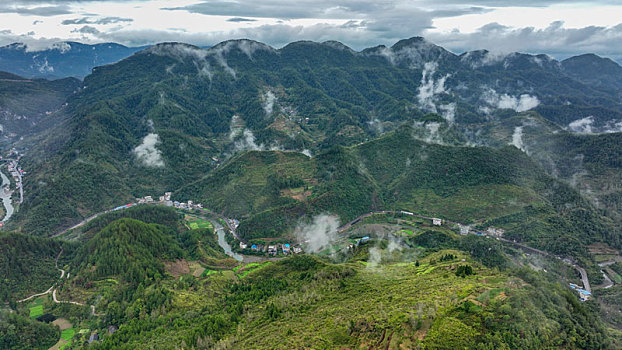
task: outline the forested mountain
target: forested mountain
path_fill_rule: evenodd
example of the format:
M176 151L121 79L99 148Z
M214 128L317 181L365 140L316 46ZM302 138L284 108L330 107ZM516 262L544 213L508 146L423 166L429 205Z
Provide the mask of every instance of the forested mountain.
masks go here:
M142 49L128 47L114 43L107 43L91 45L74 42L59 42L46 49L34 50L24 44L18 43L0 47L0 70L9 72L29 78L39 78L54 79L70 77L82 78L90 74L93 67L114 63Z
M389 237L374 237L374 241L359 245L330 258L304 254L270 261L266 260L231 267L205 268L206 260L228 262L220 250L205 256L205 248L215 237L211 229L186 229L180 221L167 224L149 224L122 216L142 215L125 211L101 216L107 224L93 235L76 241L63 266L69 274L53 286L54 292L29 303L14 303L12 314L0 309L0 347L12 349L49 347L55 338L75 348L114 349L150 348L154 349L227 347L234 349L265 349L365 347L434 349L441 348L497 348L520 349L559 348L569 349L616 348L616 340L598 316L592 304L581 304L575 295L548 275L528 268L526 257L519 251L502 247L497 241L481 237L457 235L448 229L430 227L419 235L396 241ZM20 244L36 249L40 242L52 243L49 250L58 249L57 241L34 237ZM43 323L55 318L71 327L60 334L57 328ZM142 210L163 217L164 211L175 212L169 208L146 206ZM46 312L39 321L32 316L34 309ZM33 278L44 276L45 270L30 272Z
M27 79L8 73L0 74L0 107L12 112L2 125L16 135L9 145L19 150L24 171L24 201L2 229L18 231L0 235L0 267L3 271L0 310L0 334L13 349L29 334L39 334L27 346L47 349L57 329L43 324L59 316L80 334L63 333L74 348L88 345L89 335L100 337L87 346L95 349L152 348L384 348L575 349L620 347L621 333L619 255L622 220L622 89L617 81L621 68L612 61L588 54L559 62L545 55L511 54L499 55L482 49L457 55L418 37L357 52L338 42L295 42L278 49L250 40L230 40L207 49L179 43L162 43L139 51L111 46L105 62L86 52L104 50L71 43L48 54L59 62L75 53L76 72L102 63L81 81L72 78L57 80ZM152 205L110 210L148 195L156 198L172 191L172 201L202 203L207 210L184 210ZM583 303L567 285L581 283L594 293ZM25 59L34 59L23 49L11 48ZM502 234L482 237L489 228ZM608 288L604 271L613 278ZM354 225L338 227L358 218Z
M27 232L46 235L83 217L144 195L178 189L201 178L241 150L277 149L319 154L337 145L354 145L405 125L416 128L419 139L432 143L460 145L490 145L519 144L521 134L507 136L487 131L515 117L526 122L532 117L523 113L535 108L553 133L566 129L572 132L615 131L619 127L621 108L619 90L602 88L572 73L574 69L544 55L495 55L487 51L473 51L458 56L421 38L412 38L388 47L380 46L357 52L337 42L295 42L278 50L257 42L246 40L227 41L207 49L176 43L159 44L139 52L118 63L97 68L85 78L83 89L68 99L68 105L56 114L57 125L34 140L24 140L23 145L32 148L25 167L34 175L26 178L27 198L16 217L15 226ZM603 151L613 155L618 150L614 146ZM594 191L597 198L610 194Z
M229 216L242 218L238 232L246 239L291 235L303 215L336 214L344 223L368 212L387 209L406 210L465 223L485 222L509 228L506 235L540 248L561 254L572 252L576 255L587 255L586 244L600 241L619 246L620 232L612 220L605 217L568 185L549 176L529 156L512 146L500 148L452 146L429 144L417 138L416 129L403 127L378 139L349 148L335 147L312 158L293 152L251 151L239 155L206 177L181 189L174 194L182 199L196 199Z
M0 71L0 131L3 141L13 141L19 137L38 132L56 124L53 114L64 104L68 97L77 91L82 84L75 78L68 78L50 81L42 79L27 79L13 74Z

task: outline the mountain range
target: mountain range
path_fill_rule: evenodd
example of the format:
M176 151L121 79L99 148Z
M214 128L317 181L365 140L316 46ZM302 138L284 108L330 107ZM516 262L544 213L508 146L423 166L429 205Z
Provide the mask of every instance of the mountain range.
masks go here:
M250 40L230 40L206 49L181 43L163 43L139 50L106 44L95 47L72 43L51 49L43 62L53 65L55 80L39 79L32 61L44 58L15 45L4 49L21 54L9 73L0 73L0 106L3 142L22 156L24 200L3 228L14 232L0 233L0 268L7 286L0 293L8 305L0 307L0 345L48 348L64 335L78 347L89 343L88 333L102 337L92 348L225 348L533 348L617 348L621 343L622 263L616 263L622 243L622 68L611 60L588 54L558 61L548 56L517 53L499 55L482 49L457 55L417 37L356 52L340 42L295 42L278 49ZM172 191L172 201L202 203L206 210L184 211L159 205L127 205L147 196L156 198ZM37 310L65 317L84 333L68 336L38 317ZM585 304L568 285L590 281L594 290ZM290 244L311 254L291 254ZM64 59L77 63L65 69Z
M78 219L139 197L179 189L200 179L238 152L252 150L280 150L319 154L337 146L355 145L406 125L413 127L417 138L430 143L469 147L499 147L512 144L535 157L551 175L575 184L577 189L590 194L594 204L605 203L613 218L619 218L619 189L612 185L619 177L619 155L614 147L601 149L605 162L577 153L585 163L598 162L612 176L598 177L591 168L553 152L565 143L603 142L615 146L619 140L618 130L622 124L619 88L603 79L597 84L578 73L577 60L601 62L601 58L590 56L558 62L542 55L513 54L499 57L482 50L457 56L419 37L401 41L389 48L381 46L356 52L339 43L296 42L277 50L263 44L247 40L228 41L207 49L176 43L160 44L136 53L118 63L95 68L78 91L67 98L67 105L51 116L55 125L21 144L32 149L25 165L32 175L26 178L27 198L14 222L26 231L47 234ZM621 73L616 63L599 73L609 77Z
M91 45L74 42L59 42L46 49L32 49L21 43L16 43L0 47L0 71L5 71L28 78L37 78L56 79L69 77L82 78L90 74L93 67L114 63L129 56L134 53L145 48L143 47L133 48L114 43L107 43Z

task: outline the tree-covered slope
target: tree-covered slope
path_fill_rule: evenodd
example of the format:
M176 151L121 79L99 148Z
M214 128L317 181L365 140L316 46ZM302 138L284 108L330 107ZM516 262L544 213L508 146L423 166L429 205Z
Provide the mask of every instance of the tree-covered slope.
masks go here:
M22 299L34 294L44 292L60 278L61 273L56 267L56 259L59 258L58 266L62 268L66 261L70 260L76 247L72 244L58 240L52 240L34 236L15 233L6 232L0 234L0 274L2 278L2 285L0 289L0 300L5 301Z
M144 223L137 220L124 218L114 221L101 230L82 247L78 250L74 259L74 264L82 268L93 267L93 279L111 276L121 276L127 281L139 282L148 277L152 278L157 274L164 274L163 260L173 260L183 257L183 252L164 227Z
M266 349L367 347L428 349L447 348L563 349L614 348L611 336L595 311L593 302L580 303L574 293L558 283L554 275L529 269L523 253L503 246L499 241L473 235L461 236L444 227L436 228L405 238L375 236L371 241L333 255L331 260L305 254L270 260L196 270L196 265L205 266L205 254L224 262L224 254L216 248L214 233L209 229L189 230L180 225L147 224L134 219L120 218L113 214L105 227L92 226L96 233L85 241L78 241L73 259L65 265L70 275L58 284L54 294L58 299L78 304L54 303L51 297L44 297L39 301L48 315L69 319L75 329L90 329L68 335L74 348L109 349L151 348L156 349L226 347L236 349ZM9 349L25 345L25 335L31 335L29 347L50 343L56 332L39 321L27 319L28 305L13 305L13 315L0 310L0 331ZM99 333L99 341L88 344L89 334ZM194 266L192 270L182 269L187 264ZM51 242L44 238L33 238L42 242Z
M0 70L6 71L26 77L41 78L62 78L71 77L82 78L90 73L93 67L114 63L142 49L128 47L114 43L106 43L91 45L74 42L59 42L46 49L34 50L21 43L15 43L0 47Z
M449 146L427 143L417 138L416 128L404 127L375 140L352 147L338 147L309 158L299 154L278 152L249 152L238 156L206 177L183 188L174 194L180 198L201 201L221 213L242 219L238 232L246 239L290 235L295 227L301 223L301 216L309 217L324 213L337 215L343 224L373 210L403 210L465 223L493 223L509 229L506 235L554 252L586 255L586 242L601 241L618 244L618 233L612 221L606 218L576 191L569 186L547 175L541 167L527 155L514 147L501 148Z
M66 100L70 96L78 90L82 83L76 79L70 78L48 81L50 80L38 79L30 80L8 73L0 72L0 120L2 136L12 139L44 130L46 126L53 125L55 117L51 114L59 109Z
M543 56L513 54L492 61L486 52L475 52L457 56L420 38L399 41L390 48L378 47L356 52L336 43L295 42L277 50L257 42L246 40L227 41L207 49L176 43L159 44L139 52L116 64L98 67L84 81L84 88L69 99L68 105L56 116L61 122L43 136L23 143L31 147L26 168L33 175L27 178L27 199L15 218L17 227L25 231L45 235L59 226L66 226L80 218L146 194L154 195L167 190L175 190L199 179L239 151L281 149L316 154L337 145L355 145L407 124L418 126L429 143L464 144L468 139L465 129L504 118L510 110L522 111L534 108L597 108L614 112L593 115L593 124L603 126L616 121L621 108L616 91L606 91L586 85L566 74L556 61ZM541 115L563 124L575 122L552 112ZM427 111L440 114L439 126L428 122Z

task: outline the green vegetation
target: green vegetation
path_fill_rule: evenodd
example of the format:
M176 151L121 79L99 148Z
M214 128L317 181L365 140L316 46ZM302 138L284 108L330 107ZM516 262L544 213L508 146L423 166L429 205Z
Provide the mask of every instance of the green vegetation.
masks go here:
M199 218L197 217L186 215L185 220L190 228L192 229L196 229L203 228L213 231L213 227L212 223L208 220Z
M30 318L36 318L42 315L43 315L43 305L38 305L36 306L30 307Z
M164 267L160 260L172 260L183 257L183 252L170 235L166 227L153 224L146 224L138 220L123 218L112 222L98 233L82 247L78 251L74 260L74 264L82 269L89 270L92 265L94 269L90 275L90 279L99 279L110 276L120 276L127 282L139 283L147 278L153 278L164 274Z
M615 241L616 230L613 224L570 187L549 177L525 154L512 147L497 149L470 147L453 147L427 144L412 137L412 129L405 127L375 140L350 148L334 148L311 159L298 154L275 152L250 152L241 154L203 179L188 186L178 192L182 197L198 192L203 202L208 203L216 210L242 219L237 232L247 239L288 236L299 223L302 215L308 217L327 212L339 215L342 223L373 210L395 208L466 223L483 222L487 225L506 228L506 236L555 253L588 256L586 245L598 241ZM282 177L302 179L309 191L305 197L289 198L287 191L267 191L269 180L278 174ZM423 240L431 233L426 233L417 239Z
M44 350L55 344L59 336L59 330L53 325L35 321L27 317L1 310L0 311L0 349L29 350L33 349Z
M181 215L172 208L162 206L150 205L143 205L113 212L100 216L84 225L81 229L82 233L80 239L84 240L92 237L97 232L102 229L110 223L121 218L129 218L152 224L158 224L175 229L178 227Z
M80 348L87 333L76 335L73 327L62 333L34 319L44 313L69 319L74 328L98 331L103 341L88 346L93 349L313 348L448 349L584 349L617 348L616 332L606 329L596 311L600 307L610 325L622 326L620 286L595 291L595 299L582 304L566 284L577 279L569 267L553 261L552 274L530 270L531 261L497 239L458 235L450 220L471 225L477 229L504 228L504 237L559 255L577 258L596 285L600 270L586 246L599 241L620 249L620 135L575 135L562 130L577 116L593 115L595 129L620 116L619 94L594 87L595 80L563 74L557 66L519 54L508 56L509 63L474 67L467 60L415 38L397 43L391 50L419 50L425 43L428 58L438 63L437 77L449 74L447 93L437 96L444 106L455 106L455 120L450 123L438 114L426 114L415 104L423 72L404 56L389 64L376 47L357 54L335 43L296 42L276 51L248 41L225 42L209 52L180 44L160 44L116 64L100 67L84 80L85 88L74 93L75 81L32 82L9 76L0 83L0 109L28 103L41 91L42 102L8 114L29 113L39 122L43 106L55 109L70 94L65 107L36 127L46 131L24 140L27 197L7 227L34 235L0 233L0 271L2 275L0 297L14 313L0 312L1 345L16 348L46 348L61 336L65 348ZM241 264L226 256L217 243L212 223L197 217L186 217L170 208L147 205L104 214L64 236L69 242L34 237L52 235L89 216L148 195L157 196L173 190L173 200L201 202L216 213L241 220L237 232L247 242L293 242L296 228L321 214L335 214L343 224L374 210L406 211L445 219L442 228L405 215L377 215L361 221L375 232L369 242L346 248L361 232L349 231L316 256L302 254L275 261ZM482 86L494 86L515 97L527 92L542 101L537 111L517 114L510 110L480 113ZM56 284L60 300L75 302L56 304L46 297L25 304L14 301ZM153 159L145 160L138 151L146 136L154 142ZM53 262L62 250L59 266L69 271L71 277L60 280ZM509 145L518 131L524 132L523 151ZM22 84L21 101L9 92L12 84ZM268 90L274 97L272 108L263 109ZM313 157L300 153L259 149L309 150ZM114 335L106 332L109 325L120 326ZM622 275L622 264L610 268Z
M111 222L77 248L71 263L72 278L63 282L58 291L60 298L95 305L98 316L91 315L90 308L66 304L52 304L41 297L29 305L17 307L17 315L28 315L35 303L48 313L71 319L74 327L55 335L67 341L66 347L81 347L73 329L90 329L99 331L101 342L88 346L94 349L129 349L139 347L167 349L173 344L184 344L184 348L228 345L233 348L294 348L302 346L312 348L360 347L375 344L381 347L438 348L445 346L471 346L515 349L608 347L611 341L593 309L579 302L574 293L547 279L547 275L515 267L505 255L498 241L474 236L458 236L445 227L424 230L418 234L401 239L398 250L379 237L336 257L339 263L304 254L279 260L244 264L225 270L229 258L216 248L213 232L206 228L189 230L178 224L177 228L122 218ZM183 267L185 259L222 266L219 271L210 268L197 277L187 273L168 274L164 262L171 262ZM121 326L115 334L107 334L108 325ZM380 258L372 262L372 248Z
M55 260L59 254L63 250L59 263L61 267L71 256L76 245L57 240L51 240L15 233L0 233L0 274L3 288L0 288L0 300L18 300L33 294L44 292L58 280L60 273L55 267Z
M494 111L494 119L480 113L481 88L497 81L507 81L506 92L518 96L523 93L550 97L539 109L551 133L568 124L575 111L595 116L600 124L619 117L620 105L616 94L583 83L561 72L557 66L531 64L529 56L519 55L510 58L512 70L486 66L474 69L471 64L430 43L432 60L439 64L437 74L454 74L446 87L454 92L443 98L442 104L455 103L458 118L451 124L437 114L425 114L415 103L423 71L405 57L390 65L375 47L358 54L339 45L297 42L275 51L255 42L233 41L207 51L182 44L161 44L114 64L98 68L83 81L87 88L73 94L53 125L32 144L31 157L26 159L28 197L15 217L15 226L26 232L45 235L80 219L143 195L157 195L167 190L178 190L175 199L200 199L236 217L252 214L259 226L274 218L275 233L261 226L262 235L278 235L301 212L307 209L334 210L345 219L363 210L391 204L432 211L443 208L449 194L462 205L447 206L447 216L461 217L510 214L539 199L538 191L522 191L523 185L507 180L525 165L525 173L533 166L513 152L503 149L500 154L477 148L452 149L415 145L416 152L409 151L410 139L383 140L392 146L379 151L385 158L373 154L377 147L366 145L353 152L356 157L333 169L330 164L343 155L330 149L336 146L353 146L411 124L406 133L416 139L451 145L477 144L508 145L507 135L490 130L496 123L514 127L513 111ZM310 150L319 159L303 161L304 155L244 155L240 158L255 158L228 167L221 159L238 158L240 149L256 149L263 145L263 149ZM161 162L145 165L132 152L150 132L157 135ZM612 138L602 150L573 148L582 155L597 152L615 162L616 144ZM422 40L413 38L396 43L394 50L416 49ZM268 90L275 98L271 114L266 114L263 107ZM230 70L224 69L215 52L226 46L225 59ZM252 201L228 200L223 192L238 198L242 194L253 193ZM207 174L214 185L206 192L202 178ZM252 181L228 181L227 174ZM274 165L268 171L256 165L261 162ZM248 56L245 47L261 47ZM421 168L424 158L431 162L429 169ZM414 173L403 169L412 161ZM349 198L341 192L357 189ZM573 102L563 107L560 97ZM480 140L479 130L485 130L487 136ZM252 133L254 146L245 140ZM489 200L482 200L479 193L487 193ZM220 176L209 175L215 169L220 170ZM456 170L457 177L443 175ZM342 207L334 204L339 201L347 201ZM199 53L200 61L190 52Z
M66 329L61 332L61 339L68 341L71 341L75 333L75 330L72 328L68 328L70 329Z

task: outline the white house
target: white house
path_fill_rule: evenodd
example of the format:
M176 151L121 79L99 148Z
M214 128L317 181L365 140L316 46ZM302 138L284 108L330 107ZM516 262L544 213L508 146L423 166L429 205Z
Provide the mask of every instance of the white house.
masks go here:
M437 226L441 226L442 224L442 219L438 218L433 218L432 221L433 225Z

